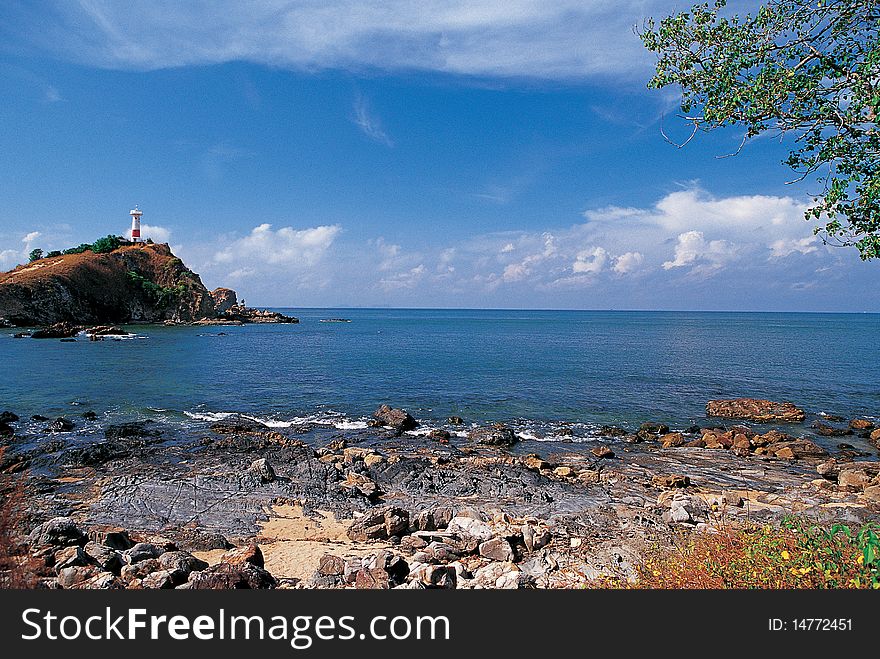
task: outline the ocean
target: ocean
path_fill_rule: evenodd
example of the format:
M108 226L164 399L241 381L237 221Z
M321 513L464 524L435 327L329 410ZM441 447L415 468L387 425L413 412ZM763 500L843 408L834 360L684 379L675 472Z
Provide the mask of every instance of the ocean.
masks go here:
M633 428L645 420L663 421L676 428L703 422L706 400L742 396L792 401L812 413L876 417L880 414L880 314L855 314L363 309L276 309L301 319L300 324L195 327L131 326L132 336L121 341L12 339L13 329L0 332L0 409L10 409L25 419L34 414L71 417L87 433L90 425L79 419L85 409L97 412L96 428L111 422L148 418L194 428L236 412L280 428L310 422L340 429L361 429L380 402L405 408L427 428L444 426L449 415L462 416L468 425L499 421L512 425L523 438L555 440L562 425L573 429L575 439L588 439L600 425L613 424ZM319 322L331 318L349 318L349 323Z

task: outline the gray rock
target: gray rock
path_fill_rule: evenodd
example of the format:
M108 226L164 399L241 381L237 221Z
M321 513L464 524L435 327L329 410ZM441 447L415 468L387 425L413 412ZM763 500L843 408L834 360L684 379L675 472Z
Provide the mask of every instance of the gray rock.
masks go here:
M381 425L391 427L399 432L403 432L414 429L419 425L414 418L403 409L393 408L386 404L382 404L373 414L374 419Z
M128 564L133 564L150 559L158 559L163 553L162 549L150 543L138 543L131 548L123 552L123 557Z
M172 589L176 586L174 576L170 570L159 570L152 573L143 578L142 583L143 588L150 589Z
M517 438L512 429L500 424L496 424L491 426L475 428L468 433L468 440L482 444L500 446L512 446L517 442Z
M119 552L109 547L90 541L83 548L85 554L89 556L91 560L103 570L118 575L124 564L122 556Z
M452 519L447 527L447 531L454 533L467 535L472 537L483 543L493 537L493 532L490 526L481 520L475 519L469 517L457 516Z
M493 538L480 544L479 549L480 555L495 561L513 561L515 557L515 553L509 542L503 538Z
M87 541L87 536L72 519L65 517L56 517L39 525L32 530L27 539L28 544L33 548L49 546L59 546L82 545Z
M262 458L252 462L247 471L247 473L263 483L273 482L276 478L275 472L272 466L267 459Z

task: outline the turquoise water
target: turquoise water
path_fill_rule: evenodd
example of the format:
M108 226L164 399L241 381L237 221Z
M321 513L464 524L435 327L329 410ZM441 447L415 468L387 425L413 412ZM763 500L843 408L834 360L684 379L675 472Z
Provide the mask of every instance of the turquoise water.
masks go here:
M381 401L404 407L426 424L438 423L455 413L470 422L501 421L546 434L557 424L634 424L651 418L682 426L703 419L707 399L746 396L794 401L812 413L827 412L848 416L880 414L880 315L836 314L314 309L281 309L302 319L299 325L254 325L239 327L131 327L137 338L120 341L62 343L55 340L13 339L11 329L0 333L0 407L22 415L71 415L88 408L97 411L104 419L163 415L183 421L209 419L220 413L239 412L283 425L309 419L331 422L340 427L358 427ZM320 318L351 318L351 323L320 323Z

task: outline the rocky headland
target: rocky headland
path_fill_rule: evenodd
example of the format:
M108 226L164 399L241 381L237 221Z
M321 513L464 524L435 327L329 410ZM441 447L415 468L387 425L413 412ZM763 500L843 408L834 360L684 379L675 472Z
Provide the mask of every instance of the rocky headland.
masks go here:
M124 243L105 254L88 250L43 258L0 274L0 326L45 328L31 334L35 338L69 338L94 326L111 326L128 323L185 323L240 324L256 322L298 322L297 319L273 312L247 308L239 304L235 291L227 288L208 290L199 277L174 255L167 244L141 243Z
M676 430L657 420L632 428L604 426L585 443L525 441L504 424L462 426L463 419L450 418L446 427L419 434L418 422L404 410L380 405L371 428L344 431L308 424L278 430L241 416L210 423L183 441L158 422L142 421L106 426L101 439L77 440L72 419L49 419L39 436L22 435L17 415L4 412L0 428L6 450L0 468L7 478L28 474L17 481L27 504L18 525L18 555L31 567L35 588L552 588L589 586L605 579L631 579L646 547L669 543L681 534L710 533L719 525L749 521L773 524L794 513L822 523L860 524L880 513L880 466L875 453L827 438L847 435L876 450L880 436L873 419L808 418L793 405L740 399L708 403L706 423ZM719 409L735 423L720 426L711 420Z

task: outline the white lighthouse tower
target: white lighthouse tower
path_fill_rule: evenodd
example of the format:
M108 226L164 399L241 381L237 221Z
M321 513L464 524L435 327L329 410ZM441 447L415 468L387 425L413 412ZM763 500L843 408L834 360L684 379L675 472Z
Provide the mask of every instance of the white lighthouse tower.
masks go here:
M140 219L143 214L136 205L135 209L131 210L130 214L132 218L131 231L131 241L136 243L140 241L141 232L140 227Z

